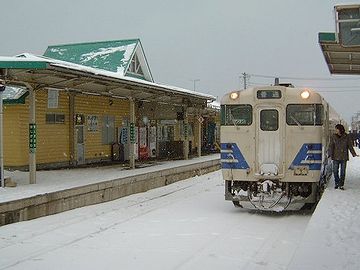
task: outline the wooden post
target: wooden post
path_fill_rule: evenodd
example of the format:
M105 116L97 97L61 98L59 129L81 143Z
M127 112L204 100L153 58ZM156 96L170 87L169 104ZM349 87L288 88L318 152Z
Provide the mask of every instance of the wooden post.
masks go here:
M202 128L203 118L201 114L201 110L199 110L198 117L197 116L198 132L198 144L197 153L198 157L201 157L202 138Z
M184 131L184 159L187 160L188 160L189 156L189 138L188 133L189 135L188 128L188 123L189 125L188 116L188 111L187 107L184 107L184 127L183 125Z
M37 140L36 133L36 94L33 88L28 84L25 86L27 86L29 93L29 180L30 184L35 184L36 182L36 144Z
M69 150L70 158L69 162L72 166L76 164L75 153L75 93L71 92L68 93L69 99Z
M129 159L130 167L131 169L135 169L135 126L135 102L133 98L129 98L130 104L130 130L130 134L128 142L129 144Z
M5 85L0 84L0 178L1 184L0 186L4 188L5 187L4 172L4 165L3 146L3 100L2 95L3 97L3 91L5 91Z

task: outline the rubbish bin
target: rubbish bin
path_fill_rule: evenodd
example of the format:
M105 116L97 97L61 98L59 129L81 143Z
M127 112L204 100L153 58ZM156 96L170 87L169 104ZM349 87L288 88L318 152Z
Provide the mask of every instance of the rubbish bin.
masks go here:
M111 157L112 161L119 161L120 159L120 147L119 143L114 143L112 144L111 153Z

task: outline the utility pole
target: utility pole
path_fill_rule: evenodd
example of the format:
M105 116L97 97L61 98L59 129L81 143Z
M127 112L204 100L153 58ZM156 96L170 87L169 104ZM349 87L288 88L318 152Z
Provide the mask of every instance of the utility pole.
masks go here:
M244 72L243 74L242 72L242 76L243 84L244 89L247 89L247 81L250 77L250 75Z

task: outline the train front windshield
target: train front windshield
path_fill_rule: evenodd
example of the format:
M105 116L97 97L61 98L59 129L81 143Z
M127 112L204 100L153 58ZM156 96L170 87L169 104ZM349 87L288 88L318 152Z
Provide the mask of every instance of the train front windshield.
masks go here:
M324 113L322 104L290 104L287 106L286 113L286 121L288 125L314 126L315 125L323 125L323 115Z
M229 126L230 125L231 126L236 125L234 126L242 125L247 126L252 124L252 107L253 106L245 104L247 105L222 105L221 108L221 125Z

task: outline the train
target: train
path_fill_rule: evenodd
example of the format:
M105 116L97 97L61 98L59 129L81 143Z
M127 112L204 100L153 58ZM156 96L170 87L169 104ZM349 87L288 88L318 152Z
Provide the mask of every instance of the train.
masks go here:
M220 133L221 165L222 175L225 182L225 199L233 202L235 206L251 209L275 211L296 210L312 207L318 202L325 187L331 175L331 161L328 156L328 149L330 138L336 124L347 125L341 117L319 93L313 89L295 87L291 84L279 84L270 86L260 86L227 93L221 98L221 120Z

